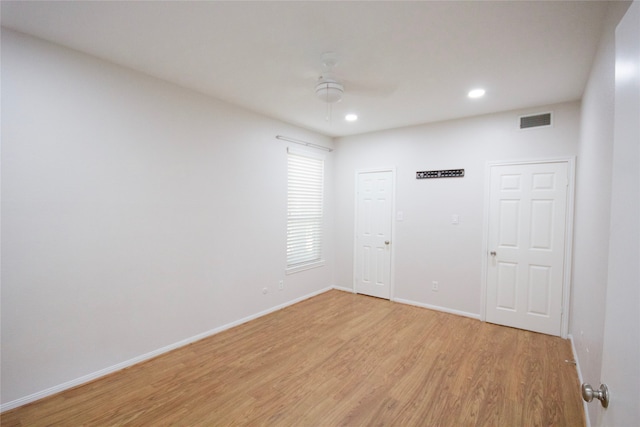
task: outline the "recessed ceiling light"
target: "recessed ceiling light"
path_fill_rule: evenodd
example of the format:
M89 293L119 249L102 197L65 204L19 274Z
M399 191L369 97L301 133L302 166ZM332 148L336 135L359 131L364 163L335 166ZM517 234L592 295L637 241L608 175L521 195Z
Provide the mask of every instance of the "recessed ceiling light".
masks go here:
M485 90L480 88L477 89L474 89L469 92L468 95L469 98L479 98L485 95Z
M345 116L345 120L348 121L352 122L357 120L358 118L359 117L355 114L348 114Z

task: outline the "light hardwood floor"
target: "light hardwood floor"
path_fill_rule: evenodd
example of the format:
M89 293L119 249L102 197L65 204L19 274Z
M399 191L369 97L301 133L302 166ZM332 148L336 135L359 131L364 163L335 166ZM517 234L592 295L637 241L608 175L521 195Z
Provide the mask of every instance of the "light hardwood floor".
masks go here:
M575 366L564 361L572 358L569 342L560 338L484 323L471 319L340 291L331 291L90 383L2 414L1 426L199 425L348 426L376 425L402 426L584 426L585 422Z

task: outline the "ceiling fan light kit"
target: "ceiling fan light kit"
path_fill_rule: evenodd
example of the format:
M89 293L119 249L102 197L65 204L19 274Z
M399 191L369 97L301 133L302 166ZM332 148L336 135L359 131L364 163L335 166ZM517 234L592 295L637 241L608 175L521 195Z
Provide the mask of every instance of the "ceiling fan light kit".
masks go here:
M335 103L340 101L344 92L344 88L342 84L334 80L330 79L321 79L316 86L315 91L317 96L323 101L327 103Z
M329 123L331 120L331 105L342 100L344 89L344 85L334 78L333 77L333 68L336 66L338 58L336 53L330 52L325 52L322 57L323 67L324 69L318 80L318 82L315 87L316 96L327 105L327 113L325 119Z

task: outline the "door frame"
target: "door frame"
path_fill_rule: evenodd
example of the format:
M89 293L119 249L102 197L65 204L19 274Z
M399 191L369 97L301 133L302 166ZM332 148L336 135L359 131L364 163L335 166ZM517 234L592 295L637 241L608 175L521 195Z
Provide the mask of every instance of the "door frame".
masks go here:
M386 172L391 172L392 176L392 193L391 197L392 205L391 209L392 213L390 218L391 222L390 268L389 277L390 296L389 300L394 301L395 265L395 240L394 242L395 232L396 192L396 166L390 166L392 167L380 168L356 169L354 176L354 190L353 194L354 202L353 242L352 271L352 289L353 293L357 293L356 284L357 260L356 256L357 252L358 209L358 182L359 175L367 173Z
M491 174L492 166L511 166L548 163L566 163L568 178L566 215L565 219L564 266L562 289L561 330L561 338L567 339L569 326L570 293L572 273L572 253L575 186L575 156L566 157L502 161L490 161L486 163L485 170L484 203L483 235L482 242L481 303L480 320L486 322L487 298L487 279L489 259L489 237Z

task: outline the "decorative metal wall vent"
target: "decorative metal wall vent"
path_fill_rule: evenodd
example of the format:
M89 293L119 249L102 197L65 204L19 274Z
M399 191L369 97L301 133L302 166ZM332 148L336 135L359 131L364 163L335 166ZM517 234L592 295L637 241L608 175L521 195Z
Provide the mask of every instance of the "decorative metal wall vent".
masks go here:
M444 178L455 177L464 177L464 169L456 169L452 170L440 170L424 171L420 171L416 172L416 179Z

